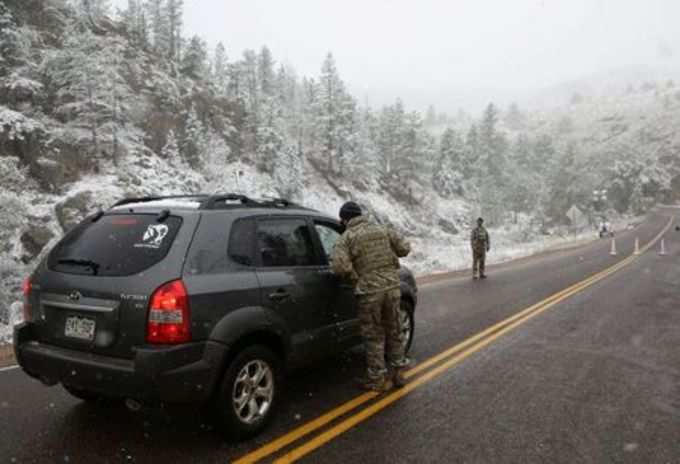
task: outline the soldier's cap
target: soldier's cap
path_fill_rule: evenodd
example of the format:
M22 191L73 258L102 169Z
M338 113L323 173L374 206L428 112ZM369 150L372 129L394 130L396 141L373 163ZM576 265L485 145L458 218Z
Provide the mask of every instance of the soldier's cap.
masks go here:
M360 206L356 202L350 201L342 205L340 209L339 215L342 220L348 221L355 217L362 215L362 211Z
M481 217L480 216L477 220L477 222L479 222L483 223L484 221L485 220Z

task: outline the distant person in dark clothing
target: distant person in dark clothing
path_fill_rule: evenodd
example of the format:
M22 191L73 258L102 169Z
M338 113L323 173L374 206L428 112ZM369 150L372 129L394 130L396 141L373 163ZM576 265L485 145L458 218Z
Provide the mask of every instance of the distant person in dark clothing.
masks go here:
M485 273L485 267L486 253L490 251L490 237L488 232L483 225L484 221L481 217L477 219L477 227L471 232L471 246L473 254L473 279L479 278L484 279L487 277Z

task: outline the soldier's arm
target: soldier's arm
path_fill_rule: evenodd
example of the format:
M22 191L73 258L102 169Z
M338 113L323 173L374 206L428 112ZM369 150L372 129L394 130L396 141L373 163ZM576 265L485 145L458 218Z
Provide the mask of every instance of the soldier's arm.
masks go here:
M394 253L400 258L405 257L409 254L411 250L411 246L409 242L403 237L399 233L392 229L388 229L388 235L391 247Z
M487 236L487 240L486 247L487 251L490 251L491 246L491 242L490 235L487 230L486 238Z
M346 239L346 235L342 235L338 240L335 245L332 257L331 266L333 273L341 277L345 277L346 278L355 275L348 244Z

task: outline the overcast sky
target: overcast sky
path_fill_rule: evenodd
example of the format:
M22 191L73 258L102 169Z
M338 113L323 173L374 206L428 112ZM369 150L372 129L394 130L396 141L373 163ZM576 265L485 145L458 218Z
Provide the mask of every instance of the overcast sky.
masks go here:
M222 40L231 57L240 56L244 49L268 45L278 61L291 64L302 75L317 75L325 54L332 50L344 80L362 101L367 98L374 107L401 95L409 106L421 107L430 101L448 109L456 105L477 106L490 99L525 94L569 80L607 70L637 65L658 66L679 63L675 48L680 46L680 0L294 0L185 0L185 34L198 33L212 45ZM125 5L127 0L115 0Z

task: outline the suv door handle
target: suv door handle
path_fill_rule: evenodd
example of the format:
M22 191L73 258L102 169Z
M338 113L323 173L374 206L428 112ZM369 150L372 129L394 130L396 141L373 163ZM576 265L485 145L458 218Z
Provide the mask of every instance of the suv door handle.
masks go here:
M321 275L330 275L330 276L334 275L334 274L331 269L320 269L316 271L318 272L317 273Z
M289 293L284 290L277 290L276 292L269 294L269 299L273 301L278 302L283 301L287 299L291 296Z

